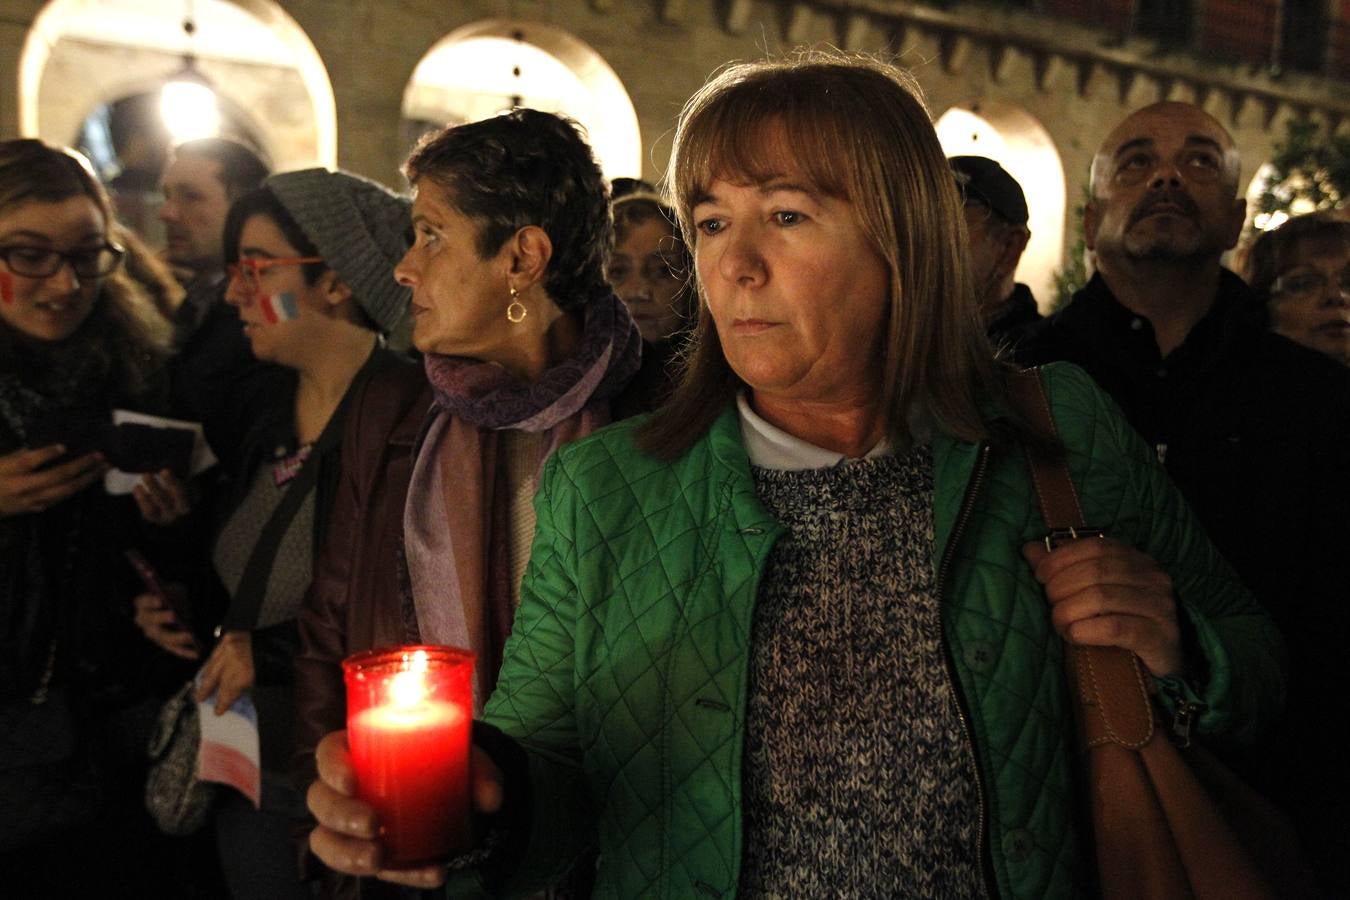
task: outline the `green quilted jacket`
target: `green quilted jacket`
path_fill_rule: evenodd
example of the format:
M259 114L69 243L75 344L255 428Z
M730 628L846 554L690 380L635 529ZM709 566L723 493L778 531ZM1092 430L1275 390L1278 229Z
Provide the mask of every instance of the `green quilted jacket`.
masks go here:
M560 451L548 463L537 498L538 530L505 663L484 717L520 744L529 768L528 811L503 871L470 873L448 887L453 896L518 893L546 881L588 844L600 850L595 897L733 897L742 853L741 772L751 620L760 579L781 526L758 503L734 407L681 458L666 464L635 450L632 422L620 423ZM1043 536L1045 528L1020 448L999 449L938 436L934 441L935 543L947 649L976 756L983 809L982 849L991 895L1034 898L1075 896L1083 883L1083 853L1071 821L1072 760L1060 641L1052 631L1043 594L1019 552L1023 543ZM1062 365L1045 368L1044 379L1089 523L1149 553L1169 572L1207 666L1199 730L1240 738L1275 716L1283 699L1282 647L1265 613L1219 559L1173 487L1111 404L1081 370Z

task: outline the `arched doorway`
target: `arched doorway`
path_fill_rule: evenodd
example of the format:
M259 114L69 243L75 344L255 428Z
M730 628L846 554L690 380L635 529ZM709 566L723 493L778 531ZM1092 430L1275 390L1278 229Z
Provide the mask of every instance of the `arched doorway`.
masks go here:
M331 83L316 50L297 23L274 0L192 0L190 7L182 0L51 0L35 19L23 46L19 77L20 133L67 145L77 139L87 118L101 107L158 90L165 80L182 67L184 54L190 52L217 93L278 169L336 164L336 115ZM183 31L183 21L189 10L197 29L190 39Z
M406 89L403 104L404 125L409 144L425 130L448 123L474 122L519 105L568 115L584 127L605 177L639 177L642 169L642 144L636 113L627 92L615 72L594 49L565 31L537 23L497 19L480 21L453 31L440 41L420 60Z
M1044 312L1054 298L1054 273L1062 265L1066 211L1066 184L1060 156L1049 134L1037 120L1024 110L1008 104L983 101L965 107L952 107L937 121L936 130L946 155L981 155L998 161L1022 187L1028 204L1031 237L1018 268L1017 279L1029 285Z

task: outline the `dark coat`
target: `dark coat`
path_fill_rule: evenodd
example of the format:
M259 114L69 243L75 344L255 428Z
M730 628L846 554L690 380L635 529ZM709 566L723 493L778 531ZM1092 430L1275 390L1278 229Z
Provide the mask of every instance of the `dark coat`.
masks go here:
M340 455L347 461L335 486L329 520L332 527L316 561L314 579L299 613L300 651L294 663L297 686L296 783L303 791L315 777L313 750L319 739L345 722L346 713L341 660L356 651L404 643L405 635L397 560L402 542L403 510L414 460L414 443L431 402L431 390L420 367L408 366L378 372L352 397ZM355 595L361 602L348 602Z
M44 510L0 517L0 805L8 819L0 829L0 871L23 862L29 850L67 840L98 817L116 823L117 833L100 846L124 848L136 843L146 730L158 696L179 674L131 623L130 600L140 587L123 552L131 546L149 552L132 497L111 497L98 482ZM106 321L91 320L90 326L55 348L28 341L0 324L0 456L61 441L78 455L97 445L86 429L110 424L113 407L163 412L163 386L149 361L141 378L131 377L123 336L108 333ZM128 805L123 787L136 786L135 806Z
M1248 753L1228 752L1229 759L1297 815L1310 844L1339 841L1338 849L1324 851L1344 874L1350 837L1342 823L1350 812L1350 783L1331 737L1350 726L1345 700L1350 684L1342 659L1350 628L1350 560L1344 533L1350 514L1350 371L1268 330L1263 306L1236 274L1224 271L1214 307L1166 359L1160 355L1151 324L1117 302L1100 274L1021 345L1021 358L1028 364L1067 359L1087 370L1121 407L1129 421L1155 451L1220 550L1266 606L1285 633L1293 666L1286 719L1263 743Z
M224 302L225 283L224 279L195 279L175 316L175 353L170 366L173 414L179 418L202 423L206 440L220 459L225 473L249 470L262 460L246 456L261 447L261 432L291 420L294 408L285 401L293 397L294 373L280 365L258 360L253 354L236 311Z
M997 347L1002 346L1015 347L1026 332L1042 320L1035 298L1028 285L1016 282L1013 292L1000 309L994 319L986 325L986 332L992 343Z

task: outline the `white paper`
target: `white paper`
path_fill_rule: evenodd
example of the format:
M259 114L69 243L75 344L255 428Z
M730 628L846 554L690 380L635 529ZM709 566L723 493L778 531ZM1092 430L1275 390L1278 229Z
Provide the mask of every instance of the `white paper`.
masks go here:
M193 433L194 441L189 464L189 475L195 475L215 465L218 460L205 440L200 423L174 419L115 408L112 412L113 425L119 425L124 423L139 424L154 427L189 430ZM114 495L129 494L145 473L127 473L114 468L105 475L104 486L107 493Z

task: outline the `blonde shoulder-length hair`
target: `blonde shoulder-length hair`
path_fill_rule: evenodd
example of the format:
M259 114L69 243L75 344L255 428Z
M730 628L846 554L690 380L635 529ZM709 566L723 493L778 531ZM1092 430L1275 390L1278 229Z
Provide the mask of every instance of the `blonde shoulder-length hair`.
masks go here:
M790 173L823 193L850 202L873 249L890 268L890 307L879 381L888 436L898 448L911 445L915 411L950 435L972 442L990 437L980 400L1003 395L998 366L980 320L968 263L961 198L915 80L905 72L872 57L815 51L788 59L732 64L721 71L688 101L679 118L664 189L696 251L698 237L691 211L715 179L752 184ZM668 403L639 430L638 442L646 452L671 460L701 437L744 385L728 365L700 283L699 316L682 379Z

